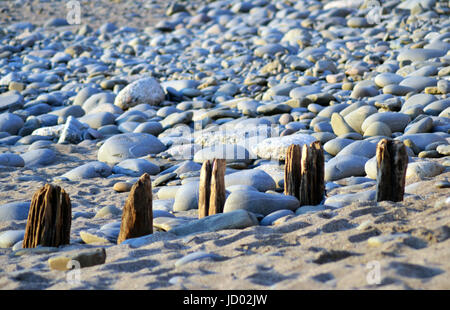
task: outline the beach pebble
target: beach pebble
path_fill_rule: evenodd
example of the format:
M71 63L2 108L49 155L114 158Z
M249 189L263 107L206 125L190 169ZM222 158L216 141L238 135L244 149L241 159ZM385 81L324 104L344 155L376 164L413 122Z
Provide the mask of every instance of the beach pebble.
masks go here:
M417 162L409 163L407 169L406 174L406 178L410 178L415 177L422 179L433 177L440 174L445 170L444 166L436 162L430 161L419 161L421 162Z
M183 185L176 191L175 200L173 207L173 211L185 211L198 208L199 186L199 182L190 182ZM161 200L168 197L161 198L159 194L158 196Z
M293 215L294 215L294 212L291 210L280 210L273 212L264 217L260 222L260 225L266 226L273 225L274 222L279 219L286 216Z
M131 189L134 183L128 182L118 182L114 184L113 189L114 190L117 192L129 192Z
M266 159L282 160L285 159L287 148L292 144L296 144L302 146L306 143L308 145L317 140L313 136L305 134L294 134L289 136L279 137L274 137L265 139L258 143L252 147L252 152L261 158Z
M5 153L0 154L0 166L20 167L24 167L25 166L25 162L23 158L19 155L12 153L7 152Z
M187 224L181 225L170 230L171 233L180 236L198 233L206 232L210 232L222 230L227 229L243 229L247 227L258 225L259 223L256 217L252 214L244 210L235 210L230 212L216 214L199 219L191 221Z
M52 150L43 148L41 149L32 150L22 154L21 156L23 159L26 167L45 166L52 164L54 164L56 159L56 153Z
M259 191L264 192L270 190L276 190L276 183L272 177L266 172L262 170L258 169L252 169L250 170L245 170L225 175L225 184L226 188L235 185L245 185L253 187Z
M224 159L228 162L250 162L252 157L249 152L245 147L235 144L217 144L210 147L206 147L196 152L193 158L195 162L202 163L207 160L220 159Z
M80 231L79 235L84 243L94 245L107 245L112 243L105 235L97 231L91 230L87 231Z
M64 255L60 256L52 257L48 259L48 264L50 269L64 271L69 270L76 266L83 268L97 265L104 264L106 260L106 252L105 248L98 248L96 249L81 250L74 253L66 256Z
M131 176L138 177L147 172L150 175L155 175L160 172L160 168L156 165L147 160L143 159L127 159L122 161L116 165L112 168L112 173L117 174L123 174Z
M0 116L0 132L6 132L12 135L16 135L22 127L24 125L24 121L18 116L12 113L7 112L5 113L1 113Z
M435 133L418 133L414 134L405 134L396 138L395 139L395 140L399 140L405 142L405 140L409 140L413 142L416 147L421 151L425 150L428 145L437 142L439 142L443 144L448 144L445 138L442 137L442 136Z
M102 178L108 177L112 172L110 166L102 162L97 161L93 161L80 166L69 171L62 175L61 177L66 178L72 181L78 181L86 179L95 178L101 177Z
M12 112L18 110L22 108L24 104L24 99L23 97L19 92L15 91L9 91L11 92L7 92L0 95L0 111L7 111Z
M287 196L280 194L273 194L251 191L233 191L228 197L225 203L224 209L224 213L241 209L257 214L267 215L275 211L286 209L294 211L299 207L299 202L294 196Z
M360 156L368 158L370 158L374 156L376 152L376 144L365 140L360 140L362 141L355 141L349 144L342 149L337 156L338 157L346 155Z
M126 110L134 106L142 103L146 103L150 105L158 105L164 100L165 96L164 92L160 84L153 78L143 78L138 80L137 80L128 85L119 92L115 99L114 104L119 107L123 110Z
M332 181L352 176L365 176L365 165L368 159L367 157L355 155L347 154L349 155L342 155L335 157L331 159L325 163L325 181Z
M395 112L385 112L381 113L372 114L365 119L361 126L362 131L365 132L370 125L375 122L381 122L386 124L390 128L391 132L403 132L405 128L411 120L410 116L403 113Z
M125 133L123 134L115 135L107 139L98 151L98 160L110 164L116 164L126 159L141 157L150 154L156 154L165 150L165 146L157 138L152 135L144 133Z
M23 240L25 232L24 230L8 230L0 232L0 248L10 248L15 244L20 241Z
M7 221L16 220L18 221L27 219L30 206L30 201L26 202L13 202L0 205L0 222L3 221Z
M329 197L324 201L324 205L329 206L336 208L340 208L347 205L352 203L355 202L374 201L376 197L376 191L374 190L370 190L366 191L362 191L357 193L343 194L339 194Z

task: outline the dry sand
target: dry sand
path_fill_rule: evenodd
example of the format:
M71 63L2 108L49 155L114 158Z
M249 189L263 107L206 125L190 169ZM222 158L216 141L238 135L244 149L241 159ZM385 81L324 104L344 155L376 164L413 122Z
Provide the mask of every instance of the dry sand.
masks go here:
M239 289L449 289L450 255L450 210L448 205L436 203L448 196L448 189L439 189L434 185L436 181L448 179L450 172L446 172L431 180L408 180L408 184L423 182L414 195L407 195L402 203L383 202L379 203L369 202L353 203L342 208L317 212L284 219L274 226L255 226L240 230L230 230L179 237L167 232L156 232L148 244L138 248L132 248L128 245L97 246L76 244L80 231L120 220L120 214L98 219L77 218L73 220L71 236L73 244L53 253L33 254L14 256L11 249L0 249L0 289ZM96 148L67 145L58 145L58 163L50 167L31 169L26 168L10 169L3 168L0 173L0 201L5 202L30 200L32 194L43 185L45 181L17 181L19 177L30 175L44 179L61 174L83 163L95 160ZM111 187L118 179L97 179L80 182L62 182L58 183L70 194L74 212L79 211L95 212L106 205L122 208L128 193L117 193ZM46 262L50 258L88 248L105 247L107 255L106 264L81 269L81 284L73 285L67 281L67 272L51 270ZM218 254L222 259L216 261L208 260L195 261L179 266L174 265L183 256L198 251ZM368 238L376 236L390 236L398 234L397 238L377 246L369 245ZM15 221L0 225L0 230L23 228L26 221ZM380 268L380 284L370 284L370 278L377 263ZM195 218L198 210L191 210L175 215ZM339 189L334 189L329 195L339 194Z

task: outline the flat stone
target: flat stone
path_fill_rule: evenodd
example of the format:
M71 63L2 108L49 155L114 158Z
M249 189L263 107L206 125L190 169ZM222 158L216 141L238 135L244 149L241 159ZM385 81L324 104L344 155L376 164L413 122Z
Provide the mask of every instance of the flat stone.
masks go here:
M278 194L273 194L251 191L233 191L228 197L225 203L224 209L224 213L237 210L245 210L257 214L261 214L265 216L273 212L284 209L295 211L299 206L299 201L295 197Z
M375 201L376 197L376 191L374 190L367 190L369 191L364 191L352 194L340 194L332 196L326 199L324 203L326 206L330 206L336 208L340 208L355 202Z
M185 211L198 208L199 186L199 182L195 181L194 182L190 182L183 185L176 191L175 200L173 207L173 211ZM159 199L161 197L158 195Z
M28 202L13 202L0 205L0 222L3 221L9 221L16 220L18 221L27 219L30 206L30 201L26 201Z
M433 127L433 121L431 117L425 117L420 120L409 124L405 129L404 133L407 134L427 133L431 131Z
M420 179L430 178L436 176L440 174L445 170L444 166L436 162L430 161L420 161L422 162L417 162L409 163L408 166L406 173L406 178L418 177Z
M60 177L66 178L72 181L78 181L86 179L95 178L101 177L102 178L108 177L112 172L110 166L102 162L97 161L93 161L73 169L65 173Z
M0 166L19 167L24 167L25 165L24 159L19 155L12 153L7 152L5 153L0 154Z
M375 84L379 87L382 88L388 85L393 85L391 84L398 85L404 78L398 74L386 72L377 75L374 80Z
M415 76L411 76L413 77L407 77L398 85L403 86L404 86L412 88L419 92L424 90L426 87L435 86L437 85L437 80L433 78L429 77Z
M250 162L254 158L246 148L242 146L235 144L218 144L210 147L203 148L195 153L194 157L194 161L200 163L204 162L206 160L212 160L215 158L224 159L228 162Z
M145 156L151 154L156 154L165 150L165 146L157 138L152 135L144 133L125 133L123 134L115 135L107 139L103 145L100 148L98 152L98 160L111 164L115 164L127 159Z
M274 137L265 139L260 142L252 147L252 152L256 154L259 157L264 159L283 160L285 159L286 152L288 147L292 144L296 144L302 146L306 143L308 145L317 140L313 136L304 134L294 134L289 136L279 137Z
M53 150L49 149L35 149L37 150L32 150L25 153L21 155L24 161L26 167L45 166L56 163L55 162L56 157L56 153Z
M9 91L11 92L7 92L0 95L0 112L7 111L12 112L18 110L22 108L24 104L24 99L22 95L19 92L15 91Z
M80 231L80 236L83 242L87 244L96 245L110 245L112 242L105 236L100 233L97 233L93 231Z
M244 210L237 210L229 212L216 214L192 221L184 225L181 225L170 230L170 233L180 236L198 233L207 232L212 232L227 229L243 229L247 227L258 225L258 221L254 215Z
M325 163L325 181L332 181L352 176L365 176L365 171L364 167L368 159L367 157L352 155L341 155L331 159Z
M405 134L394 139L397 140L404 141L408 139L412 141L417 148L421 151L425 150L428 145L436 142L440 142L444 144L447 144L447 140L440 135L439 135L435 133L419 133L415 134Z
M266 226L273 225L275 221L276 221L281 218L287 216L293 216L294 214L295 213L291 210L285 209L286 210L281 210L275 211L271 213L266 216L260 221L260 225Z
M364 140L360 140L362 141L355 141L342 149L337 156L342 156L351 155L360 156L364 157L369 158L373 157L376 153L376 143L372 143L368 141Z
M87 124L92 128L97 129L103 126L107 125L114 124L116 118L112 113L108 112L98 112L96 113L90 113L84 116L79 118L79 121L83 123Z
M365 132L370 125L375 122L382 122L386 124L390 128L391 132L403 132L405 128L412 119L406 114L397 112L384 112L380 113L372 114L365 119L361 126L362 131Z
M147 173L150 175L155 175L160 172L160 168L156 165L147 160L143 159L127 159L122 161L116 165L112 168L112 173L119 174L123 174L136 177L140 177L142 174Z
M402 61L409 60L413 62L421 61L425 61L431 58L441 57L445 55L447 53L443 50L427 49L420 48L418 49L405 49L401 50L397 57L397 61Z
M106 260L106 252L104 248L97 249L92 249L79 251L73 254L65 256L60 256L52 257L48 259L48 264L50 269L64 271L72 269L74 265L82 268L89 267L97 265L104 264Z
M258 169L252 169L250 170L244 170L225 175L225 186L227 187L235 185L245 185L253 187L259 191L264 192L268 190L276 190L276 184L272 177L266 172L262 170Z
M331 155L335 156L343 149L348 145L354 142L354 140L348 139L339 138L335 138L327 142L323 145L324 150Z

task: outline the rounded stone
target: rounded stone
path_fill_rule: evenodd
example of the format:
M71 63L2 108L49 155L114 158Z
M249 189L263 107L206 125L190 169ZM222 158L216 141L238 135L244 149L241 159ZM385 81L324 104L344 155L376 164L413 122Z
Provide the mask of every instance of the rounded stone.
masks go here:
M73 169L69 171L62 175L63 178L66 178L72 181L78 181L91 178L104 177L110 176L112 172L110 167L106 164L102 162L98 161L93 161Z
M99 161L114 164L118 163L126 159L142 157L151 154L156 154L165 150L166 148L162 142L152 135L144 133L126 133L113 136L107 139L105 142L100 148L97 156Z
M224 213L230 212L236 210L242 209L257 214L261 214L266 216L276 211L285 209L295 211L299 206L299 201L295 197L287 195L263 193L255 191L247 191L235 191L230 194L225 202Z
M128 85L119 92L115 99L114 104L118 106L123 110L126 110L130 108L139 104L146 103L150 105L158 105L165 99L165 94L162 88L158 82L153 78L144 78L135 81Z
M369 116L364 121L361 126L362 131L365 132L370 125L375 122L382 122L386 124L390 128L391 132L402 132L411 120L409 116L403 113L395 112L385 112L381 113L376 113Z
M367 127L367 128L364 133L364 137L381 136L387 137L391 137L392 133L390 128L389 127L389 126L382 122L374 122Z
M338 156L331 159L325 163L325 181L332 181L337 180L348 177L355 176L365 176L365 165L368 159L367 157L352 155L341 155L343 156Z
M117 165L112 168L112 172L116 174L123 174L131 176L140 177L142 174L147 173L150 175L155 175L160 172L160 168L156 165L147 160L143 159L127 159L117 164Z
M41 149L38 149L29 151L21 155L24 161L26 167L44 166L48 165L53 164L55 163L56 155L54 151L50 149L46 149L45 148Z
M16 135L20 129L21 129L24 124L24 121L18 116L14 114L10 113L6 112L8 113L4 113L0 114L0 132L6 132L12 135Z

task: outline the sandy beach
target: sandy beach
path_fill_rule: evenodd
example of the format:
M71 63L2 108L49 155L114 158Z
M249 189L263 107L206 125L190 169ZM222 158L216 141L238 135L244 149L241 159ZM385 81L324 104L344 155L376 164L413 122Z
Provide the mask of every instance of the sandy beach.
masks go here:
M348 6L344 1L177 1L170 14L166 1L80 1L81 25L63 24L68 12L64 1L0 1L0 250L0 290L316 290L450 290L450 100L450 60L449 11L444 1L426 1L425 7L416 7L413 0L382 3L384 18L377 24L368 24L363 0ZM227 168L226 177L227 196L254 193L257 206L259 197L274 197L273 209L285 212L264 225L270 215L251 211L256 206L225 203L225 211L242 208L253 222L245 227L183 233L182 227L198 224L198 179L202 161L218 157L213 145L217 143L245 148L244 159L226 151ZM287 143L305 144L308 138L320 141L325 150L326 194L321 205L283 207L284 160L275 157L285 152ZM72 206L72 219L69 246L21 248L31 196L47 183L60 186L69 194ZM405 141L410 159L403 202L375 202L376 178L373 168L376 144L382 137ZM132 186L143 172L149 173L153 182L153 233L116 245L123 209ZM50 262L84 253L92 258L104 248L105 262L71 270L59 270ZM148 98L130 91L131 98L118 103L124 87L151 75L164 93L159 101L152 88ZM279 130L276 134L244 144L240 139L252 129L264 125ZM121 141L107 142L118 135L137 135L125 148L130 152L117 155ZM80 140L61 139L70 122L80 133ZM188 128L189 135L182 136L179 124ZM414 27L410 15L423 23ZM127 189L118 191L118 183ZM195 131L198 123L203 131Z

